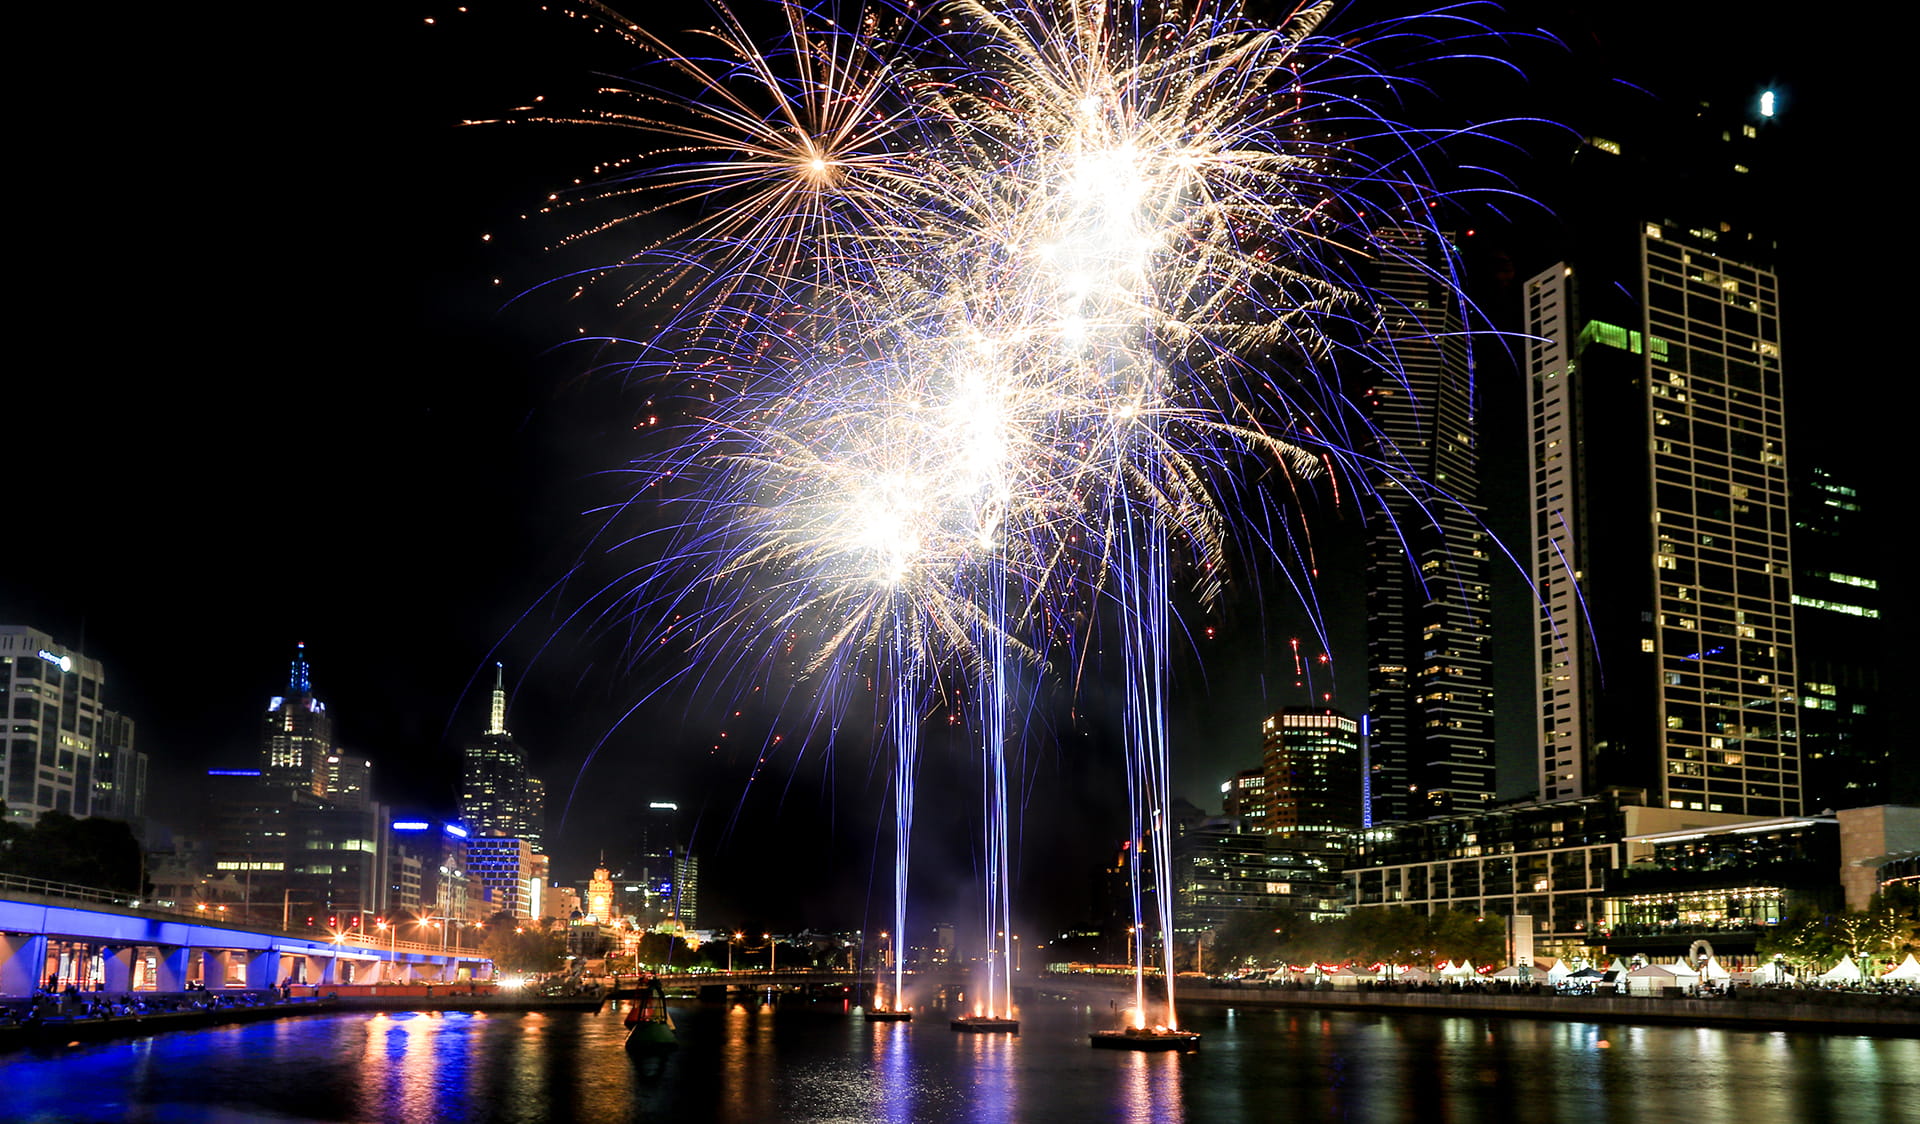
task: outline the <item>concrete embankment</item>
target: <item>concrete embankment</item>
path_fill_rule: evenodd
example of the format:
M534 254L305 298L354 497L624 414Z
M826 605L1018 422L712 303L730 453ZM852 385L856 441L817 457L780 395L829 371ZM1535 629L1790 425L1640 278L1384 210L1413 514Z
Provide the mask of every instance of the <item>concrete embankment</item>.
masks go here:
M1835 992L1756 991L1709 998L1652 996L1528 994L1472 988L1457 990L1342 989L1338 990L1182 987L1176 991L1179 1007L1226 1007L1264 1009L1298 1009L1536 1018L1605 1023L1670 1024L1889 1036L1920 1037L1920 995ZM1037 989L1103 1003L1130 992L1130 985L1054 978L1040 982Z
M552 996L451 987L389 986L310 989L302 985L297 992L318 991L283 1001L273 992L199 992L170 995L139 993L142 1008L115 1014L91 1014L53 998L9 1004L0 1015L0 1053L30 1047L54 1047L272 1019L349 1012L410 1011L475 1011L490 1012L599 1011L605 1000L596 996Z

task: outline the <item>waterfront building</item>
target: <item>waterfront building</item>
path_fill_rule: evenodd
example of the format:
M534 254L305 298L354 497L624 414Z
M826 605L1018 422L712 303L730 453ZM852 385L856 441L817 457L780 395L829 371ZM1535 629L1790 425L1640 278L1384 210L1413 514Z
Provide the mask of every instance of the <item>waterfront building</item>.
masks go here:
M261 775L271 784L299 790L315 796L324 796L327 790L327 759L334 751L331 719L324 704L313 695L310 669L302 643L298 643L289 670L286 694L272 697L263 717L261 759Z
M1280 837L1253 831L1241 817L1211 817L1181 828L1172 843L1175 940L1186 943L1242 914L1284 912L1317 921L1342 917L1346 890L1335 860L1327 854L1290 846Z
M96 788L96 752L102 723L108 713L103 704L105 673L101 663L37 630L26 626L0 625L0 715L7 719L0 727L0 795L9 821L29 825L49 810L81 817L92 815ZM124 732L130 746L131 725Z
M1381 343L1397 361L1388 369L1374 370L1361 397L1374 443L1368 481L1381 506L1369 519L1367 537L1368 752L1369 822L1382 823L1469 810L1487 804L1495 793L1487 535L1478 505L1480 454L1473 356L1458 306L1457 253L1449 240L1432 231L1406 228L1378 232L1400 253L1382 256L1374 283L1381 300Z
M1426 916L1447 909L1500 918L1528 917L1537 956L1592 956L1589 944L1602 927L1609 872L1623 864L1622 837L1743 822L1744 817L1646 806L1639 791L1616 791L1588 797L1497 806L1480 812L1370 828L1352 834L1346 874L1355 908L1404 907Z
M1841 906L1839 831L1835 818L1817 816L1757 819L1626 834L1623 864L1610 873L1600 934L1610 955L1668 959L1684 956L1695 940L1707 940L1724 962L1755 963L1758 939L1800 911L1830 913Z

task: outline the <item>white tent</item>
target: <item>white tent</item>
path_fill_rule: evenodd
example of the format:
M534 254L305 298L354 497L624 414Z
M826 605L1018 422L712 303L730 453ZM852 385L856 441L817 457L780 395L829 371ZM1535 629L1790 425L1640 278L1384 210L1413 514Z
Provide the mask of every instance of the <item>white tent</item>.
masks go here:
M1654 995L1671 988L1683 988L1692 986L1698 979L1697 974L1687 971L1683 968L1650 964L1627 972L1628 992L1639 995Z
M1719 982L1728 980L1732 978L1732 974L1717 961L1717 957L1710 957L1699 973L1708 981Z
M1795 980L1783 964L1776 962L1769 962L1754 969L1751 974L1751 983L1760 986L1791 986Z
M1411 966L1394 970L1394 978L1403 982L1416 983L1424 983L1431 982L1434 978L1434 974L1417 966Z
M1821 982L1840 983L1856 983L1861 981L1864 973L1848 954L1832 969L1818 977Z
M1507 966L1491 973L1487 978L1506 981L1518 981L1527 977L1519 966Z
M1546 977L1550 984L1557 985L1572 972L1561 959L1556 957L1546 970Z
M1920 963L1910 952L1900 964L1878 977L1883 980L1904 981L1920 981Z
M1449 978L1458 979L1470 977L1477 974L1471 964L1470 960L1464 960L1457 966L1451 966L1443 965L1440 971L1441 975Z

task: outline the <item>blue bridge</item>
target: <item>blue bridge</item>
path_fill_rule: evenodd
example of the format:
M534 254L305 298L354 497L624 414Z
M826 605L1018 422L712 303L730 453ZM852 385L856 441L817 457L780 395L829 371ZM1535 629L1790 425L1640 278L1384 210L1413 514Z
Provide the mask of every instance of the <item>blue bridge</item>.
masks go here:
M271 988L287 982L317 986L360 983L452 982L490 975L490 962L475 950L451 950L387 939L345 934L322 938L209 922L202 917L152 909L108 892L0 876L0 997L26 997L42 986L51 991L70 984L86 990L180 992L192 985L207 988Z

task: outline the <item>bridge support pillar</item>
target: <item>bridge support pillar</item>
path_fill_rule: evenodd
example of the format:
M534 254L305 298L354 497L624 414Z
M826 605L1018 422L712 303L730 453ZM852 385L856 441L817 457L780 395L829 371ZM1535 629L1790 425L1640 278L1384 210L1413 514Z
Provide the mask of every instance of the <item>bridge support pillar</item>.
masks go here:
M329 985L341 982L340 978L343 965L341 960L337 955L325 959L322 964L317 981L313 980L310 973L309 981L324 985Z
M202 965L201 984L203 988L212 989L225 988L229 979L229 967L232 954L230 950L202 950Z
M178 992L184 990L189 977L191 949L183 946L162 946L157 949L157 978L155 982L155 990L163 992Z
M45 935L29 934L0 934L0 995L25 997L30 995L43 981L48 954L48 943Z
M110 992L131 992L133 985L133 971L137 949L132 946L111 946L102 949L104 968L104 989Z
M251 954L247 957L245 965L245 984L248 988L259 989L278 987L280 981L281 954L274 949Z

